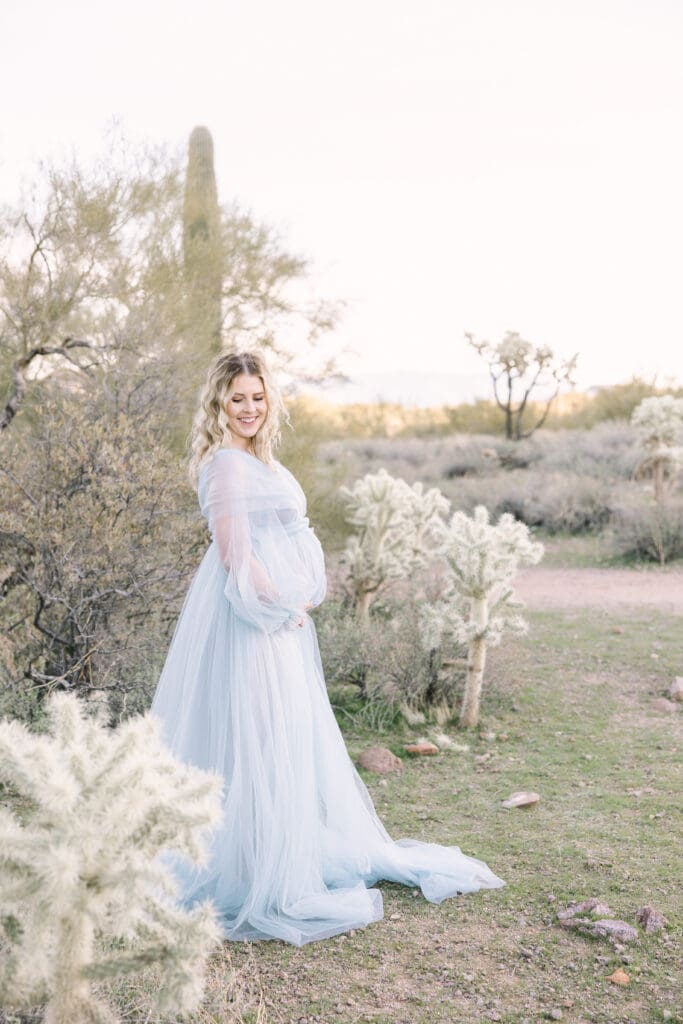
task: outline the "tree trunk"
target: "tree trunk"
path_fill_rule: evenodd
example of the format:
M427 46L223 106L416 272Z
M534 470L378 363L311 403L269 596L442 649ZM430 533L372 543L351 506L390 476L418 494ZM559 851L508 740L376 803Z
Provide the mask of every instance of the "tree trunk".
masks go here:
M505 425L506 439L512 440L514 436L513 423L512 400L512 379L509 372L507 374L507 400L505 406Z
M657 502L661 502L664 497L664 486L665 482L664 477L664 459L656 457L654 465L654 495Z
M358 597L358 604L357 602L359 617L364 621L368 621L369 617L369 609L373 592L374 591L361 591Z
M486 642L485 633L488 622L488 599L472 599L471 614L472 621L476 624L478 636L471 642L469 647L465 688L459 722L460 726L464 728L470 728L478 725L480 698L486 654Z
M46 1008L45 1024L92 1024L105 1021L110 1015L105 1007L92 997L90 981L82 976L82 969L92 962L94 942L94 929L89 916L75 908L72 917L62 919L60 923L52 996Z

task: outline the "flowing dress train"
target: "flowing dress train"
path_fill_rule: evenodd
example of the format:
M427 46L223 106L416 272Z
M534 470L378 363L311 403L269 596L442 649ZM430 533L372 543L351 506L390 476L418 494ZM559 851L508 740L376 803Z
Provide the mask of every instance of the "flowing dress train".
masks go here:
M370 795L350 759L328 698L314 623L307 614L302 628L295 623L306 603L320 604L326 593L324 553L306 515L306 499L295 477L278 461L273 468L240 449L219 449L200 471L198 495L212 538L186 595L153 700L152 712L161 719L164 738L178 758L222 773L226 781L223 821L212 835L209 865L199 869L179 857L171 859L186 904L210 897L219 910L226 939L282 939L297 946L366 925L383 917L382 896L372 885L381 878L417 887L435 904L452 895L505 885L483 862L450 847L408 839L392 840L376 813Z

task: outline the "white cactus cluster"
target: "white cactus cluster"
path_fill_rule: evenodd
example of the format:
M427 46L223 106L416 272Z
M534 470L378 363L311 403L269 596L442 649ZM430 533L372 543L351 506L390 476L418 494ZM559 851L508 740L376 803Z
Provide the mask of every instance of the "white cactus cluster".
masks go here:
M370 605L389 581L406 578L436 553L444 515L448 513L451 504L437 488L425 489L420 482L411 486L401 479L393 477L381 468L376 474L367 474L356 482L352 488L343 487L339 490L347 506L346 521L358 531L350 537L341 559L348 568L348 580L361 616L367 618Z
M485 506L477 506L472 516L457 510L447 522L450 503L436 488L425 491L421 483L411 486L381 469L358 480L352 489L342 488L342 494L347 503L347 521L358 530L349 540L342 560L348 565L348 581L361 616L367 619L371 601L389 581L408 577L417 569L438 558L448 569L446 588L439 599L420 604L417 611L422 644L428 652L437 650L448 636L468 648L467 683L459 722L466 727L477 724L487 644L497 645L505 633L524 633L528 627L520 613L521 605L513 599L512 581L521 563L536 564L543 555L543 545L534 541L527 526L506 513L493 525Z
M638 432L641 442L647 453L647 457L639 468L639 472L651 471L654 481L655 498L659 501L664 497L665 473L674 476L683 464L683 398L677 398L671 395L649 397L643 399L633 412L631 422Z
M456 511L443 529L442 550L450 569L448 589L441 600L420 609L420 623L423 642L427 648L438 647L444 636L449 634L468 648L467 676L460 721L463 726L469 727L477 724L487 645L499 644L505 632L526 633L527 625L520 613L521 604L515 602L511 583L521 563L536 564L543 556L543 545L533 540L527 526L506 513L493 525L489 520L489 514L485 506L478 506L471 517L462 511Z
M651 453L671 453L672 457L680 457L683 440L683 398L676 398L671 395L649 397L643 399L633 412L631 422L638 432L644 447Z
M23 1008L46 1002L46 1024L78 1024L115 1020L109 1010L91 991L91 981L139 972L153 962L161 969L156 1001L161 1012L192 1010L198 1005L203 991L203 968L208 953L220 940L220 932L211 903L185 909L178 904L175 881L157 854L169 848L200 864L205 856L205 832L220 819L222 778L177 761L160 739L160 722L150 715L130 719L113 731L85 715L76 697L57 693L48 700L48 734L35 735L18 722L0 721L0 778L21 795L21 815L0 807L0 923L8 949L0 959L0 999L2 1005ZM109 951L97 951L102 938Z

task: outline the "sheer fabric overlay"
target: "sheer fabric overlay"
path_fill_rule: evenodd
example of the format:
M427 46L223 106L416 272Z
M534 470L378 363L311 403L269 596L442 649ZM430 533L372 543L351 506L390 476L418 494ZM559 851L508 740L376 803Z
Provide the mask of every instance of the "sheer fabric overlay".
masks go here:
M199 501L213 537L186 595L151 708L161 720L166 741L177 756L200 767L221 771L226 781L223 822L212 834L209 864L200 869L167 851L164 855L176 873L186 905L211 897L220 912L225 938L236 940L279 938L297 946L366 925L383 917L382 896L372 885L382 878L417 887L435 904L452 895L505 885L482 861L463 854L460 849L407 839L392 840L378 817L369 794L350 759L328 699L314 624L303 605L321 603L327 591L323 551L306 515L306 499L295 477L278 461L273 468L239 449L221 449L200 469Z

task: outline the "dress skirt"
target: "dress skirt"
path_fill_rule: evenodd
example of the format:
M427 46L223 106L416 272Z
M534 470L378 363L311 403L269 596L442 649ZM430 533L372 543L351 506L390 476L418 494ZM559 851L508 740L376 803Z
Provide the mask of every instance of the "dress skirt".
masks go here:
M219 911L225 937L234 940L280 939L298 946L364 926L383 917L382 895L373 885L382 878L418 888L434 904L454 895L505 885L482 861L463 854L457 846L444 846L407 839L392 840L377 815L369 793L349 757L328 698L314 623L307 614L302 628L291 619L268 631L247 620L226 597L226 571L215 540L211 541L186 595L151 710L161 719L164 737L176 756L199 767L221 772L225 780L223 821L211 836L209 863L200 869L167 851L186 906L210 897Z

